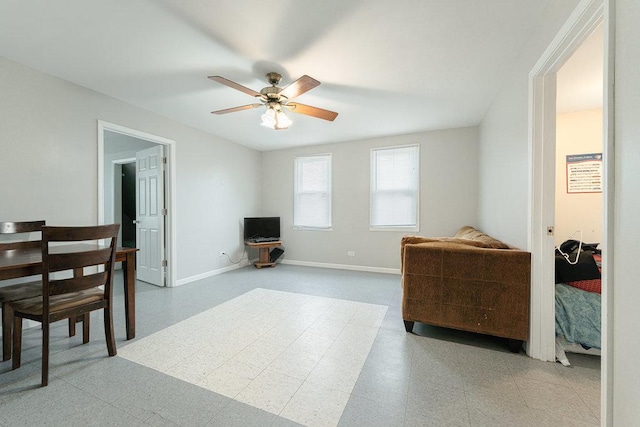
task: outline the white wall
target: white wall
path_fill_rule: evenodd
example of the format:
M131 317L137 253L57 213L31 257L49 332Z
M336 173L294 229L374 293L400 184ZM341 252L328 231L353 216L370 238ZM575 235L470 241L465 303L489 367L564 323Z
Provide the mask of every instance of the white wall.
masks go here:
M602 109L594 109L568 113L558 114L556 121L556 171L555 242L557 246L577 230L583 230L582 238L584 242L593 243L602 243L602 204L602 193L567 193L566 168L566 156L576 154L603 153L603 136L602 132L603 114ZM574 239L578 240L580 235L575 235Z
M46 219L48 224L68 225L97 223L97 123L99 119L176 141L176 183L177 255L177 279L183 283L229 266L227 259L218 257L218 251L242 252L240 221L247 211L259 211L260 203L261 154L256 151L234 144L101 94L39 72L0 56L0 220Z
M480 125L479 224L484 231L517 247L526 248L528 239L527 232L528 207L529 201L528 111L529 105L528 97L529 73L562 25L578 3L579 0L549 1L542 26L534 31L522 52L518 64L514 67L511 77L506 80L501 90Z
M267 152L263 153L263 215L281 216L282 234L285 250L285 259L289 261L400 269L399 246L401 237L406 234L418 234L426 236L452 236L462 225L476 225L477 197L477 127L451 130L404 135ZM379 231L371 232L369 228L370 148L420 143L420 231L416 233ZM309 231L293 230L293 194L294 160L296 156L312 155L331 152L332 158L333 209L332 213L333 231ZM355 251L355 257L348 257L347 251Z
M640 354L640 342L638 335L640 292L639 278L640 274L639 250L640 232L640 122L640 42L640 25L640 3L636 0L615 0L616 11L615 97L615 196L613 218L614 222L613 269L613 308L612 312L613 328L613 420L615 426L637 425L640 418L640 407L637 400L640 395L640 366L637 359Z

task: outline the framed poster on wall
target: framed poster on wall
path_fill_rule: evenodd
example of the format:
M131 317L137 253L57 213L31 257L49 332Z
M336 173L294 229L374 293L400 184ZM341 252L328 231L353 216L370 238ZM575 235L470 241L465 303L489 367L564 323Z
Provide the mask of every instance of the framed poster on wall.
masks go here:
M578 154L566 156L566 179L567 193L602 193L602 153L593 153L591 154Z

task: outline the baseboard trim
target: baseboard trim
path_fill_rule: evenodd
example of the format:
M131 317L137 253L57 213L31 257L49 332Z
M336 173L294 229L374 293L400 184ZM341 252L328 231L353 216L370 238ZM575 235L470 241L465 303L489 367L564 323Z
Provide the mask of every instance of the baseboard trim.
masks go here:
M336 269L359 271L371 272L389 274L393 274L400 275L400 269L387 268L356 265L341 264L327 263L313 262L292 260L283 260L282 264L323 268Z
M401 274L399 269L376 267L356 265L326 263L288 260L283 260L282 264L323 268L371 272L387 274ZM180 286L217 275L251 265L251 261L242 261L241 263L221 268L185 278L179 279L176 282L176 286Z
M176 282L176 286L180 286L197 281L218 275L226 272L235 270L249 265L248 261L245 260L240 263L228 266L196 275L185 278L179 279Z

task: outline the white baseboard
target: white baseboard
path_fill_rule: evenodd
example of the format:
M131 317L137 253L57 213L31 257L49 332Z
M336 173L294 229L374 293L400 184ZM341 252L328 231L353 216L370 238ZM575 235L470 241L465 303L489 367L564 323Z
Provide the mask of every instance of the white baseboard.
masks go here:
M176 280L176 286L180 286L200 280L204 279L220 274L230 271L245 267L245 266L249 265L249 261L244 260L240 262L240 263L221 268L196 275L181 279Z
M389 274L401 274L399 269L376 267L355 265L339 264L313 262L289 260L283 260L282 264L323 268L348 270L380 273ZM176 280L176 286L180 286L230 271L244 267L251 264L251 260L247 261L245 260L238 264L232 265L218 269L181 279Z
M388 268L354 265L342 264L326 263L290 260L283 260L282 264L323 268L336 269L371 272L390 274L400 274L400 269Z

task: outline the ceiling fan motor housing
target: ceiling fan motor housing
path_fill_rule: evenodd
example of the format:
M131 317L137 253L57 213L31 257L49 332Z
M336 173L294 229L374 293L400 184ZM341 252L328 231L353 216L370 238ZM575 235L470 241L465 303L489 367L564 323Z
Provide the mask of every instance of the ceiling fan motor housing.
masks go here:
M283 89L277 86L283 77L279 73L273 72L268 72L266 76L268 83L272 85L268 87L263 88L260 93L265 96L267 101L285 101L288 99L280 93Z
M279 73L275 72L270 72L266 74L266 76L268 83L274 86L278 85L282 78L282 77Z
M283 95L279 94L282 90L283 89L276 86L269 86L271 87L266 87L261 90L260 93L265 96L268 100L280 100L285 101L287 98Z

